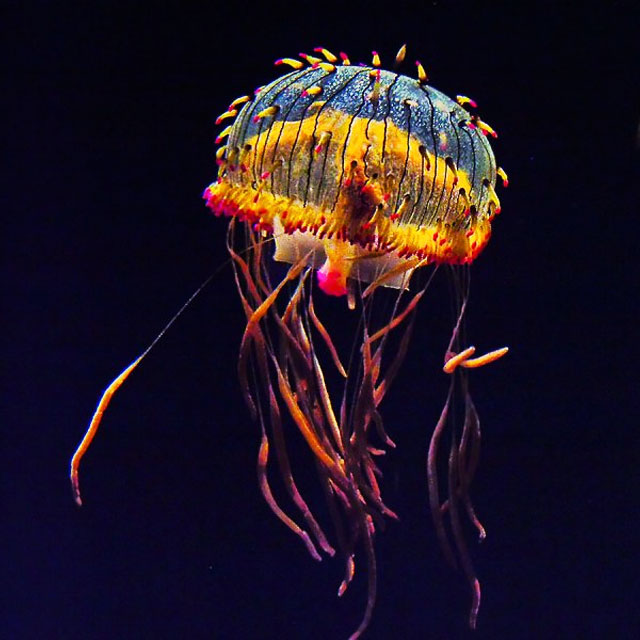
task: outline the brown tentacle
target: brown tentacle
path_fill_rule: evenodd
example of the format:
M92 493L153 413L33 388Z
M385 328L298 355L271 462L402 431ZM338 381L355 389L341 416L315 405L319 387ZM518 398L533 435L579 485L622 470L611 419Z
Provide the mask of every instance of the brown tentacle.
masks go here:
M459 490L460 497L465 507L469 519L478 532L480 542L486 538L486 531L476 515L469 493L469 489L476 471L479 459L480 441L480 426L478 414L470 396L467 392L465 399L465 417L462 436L458 452L459 478L460 485Z
M291 469L283 432L279 404L274 391L268 366L267 355L263 349L258 352L258 361L263 382L267 387L269 406L271 431L272 431L282 479L286 489L293 502L302 514L305 521L321 547L328 555L333 556L335 551L328 541L325 534L313 516L306 502L300 493L295 482Z
M291 530L301 538L305 544L311 556L317 561L321 561L321 557L318 553L307 532L298 526L279 506L274 498L268 482L267 473L267 466L269 450L268 440L263 424L261 443L258 456L257 469L260 488L264 498L268 505L276 516Z
M312 295L310 291L308 309L309 315L316 329L323 339L330 353L334 363L340 374L345 378L347 378L347 374L341 362L334 344L328 332L316 314L314 308Z
M458 459L458 449L455 438L452 438L449 460L449 471L448 475L449 489L449 505L448 512L453 538L458 554L458 559L469 584L472 594L472 602L469 615L469 627L475 630L481 596L480 587L465 539L460 519L458 493L456 489L459 474Z
M440 504L440 497L437 464L439 455L439 444L447 422L450 404L452 398L454 382L452 378L447 398L439 419L434 430L430 441L427 459L427 472L429 495L429 501L433 520L439 544L444 555L449 564L455 569L457 565L454 554L448 539L444 524L443 514Z

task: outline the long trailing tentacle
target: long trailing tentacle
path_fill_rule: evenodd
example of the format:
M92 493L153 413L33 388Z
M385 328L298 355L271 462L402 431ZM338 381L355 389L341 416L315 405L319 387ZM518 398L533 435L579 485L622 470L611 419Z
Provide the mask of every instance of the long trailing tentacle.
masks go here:
M453 551L446 532L443 513L441 508L438 472L439 447L441 439L448 421L449 411L454 389L454 380L450 384L448 395L440 416L432 434L429 445L427 459L427 474L429 494L429 501L437 538L444 556L450 565L455 568L457 565Z
M246 260L230 247L247 322L241 345L238 369L245 397L260 419L262 432L259 460L259 475L264 496L278 517L305 541L313 557L319 556L310 536L277 506L267 483L266 468L270 443L275 445L281 477L288 493L321 549L332 556L334 550L295 484L286 445L284 418L291 422L314 455L346 573L337 593L343 595L355 573L356 550L360 544L365 552L367 575L367 601L362 621L351 637L359 638L369 624L376 596L376 564L374 541L376 527L384 527L385 517L398 518L384 503L379 482L382 473L373 458L386 452L371 440L377 436L383 445L395 446L386 433L378 407L395 378L408 349L417 309L437 269L436 265L424 287L409 296L406 286L398 291L389 313L380 325L375 324L371 306L375 292L388 281L383 276L363 290L351 287L353 299L361 308L359 350L354 348L346 371L330 333L313 305L313 289L307 255L295 262L280 280L272 283L257 233L247 230L249 255ZM466 515L482 539L484 530L476 515L470 497L470 486L478 463L480 436L479 418L467 390L465 371L500 358L507 349L497 350L474 359L475 348L460 349L464 331L463 319L468 299L468 278L457 290L457 318L445 356L444 371L452 376L447 400L432 436L427 461L429 500L438 539L448 563L463 570L472 591L470 626L475 626L480 600L480 588L463 533L462 515ZM326 379L325 363L341 377L343 390L340 411L336 412ZM465 397L465 419L460 436L455 432L454 417L455 396L461 380ZM438 463L444 434L450 433L447 482L441 486ZM392 333L395 346L388 363L383 354ZM314 344L315 338L325 350L324 364ZM400 268L392 275L409 275L413 266ZM250 365L254 380L248 375Z
M471 590L471 603L469 615L469 626L475 629L481 598L481 590L464 534L462 517L465 513L471 525L476 529L480 542L486 537L486 531L477 516L471 500L470 487L478 464L480 448L480 424L477 412L468 390L467 370L479 367L494 361L507 353L507 347L495 350L474 359L475 347L471 346L461 350L460 345L464 337L464 319L469 293L469 272L463 269L460 273L454 273L453 283L457 317L445 355L443 371L451 376L449 390L445 404L431 438L427 460L427 469L430 506L438 540L444 556L452 566L461 568ZM447 461L447 497L442 501L438 470L442 437L447 430L450 440ZM459 393L464 403L464 419L460 436L452 410Z
M450 450L448 461L448 481L449 503L448 514L452 532L452 536L456 547L459 562L471 589L472 601L469 616L469 625L473 630L476 626L477 616L480 605L481 594L479 581L476 575L462 527L459 508L460 498L458 489L459 485L459 466L458 448L455 433L452 434Z
M260 404L250 394L247 398L247 404L257 412L261 428L261 440L257 464L257 470L260 489L268 505L277 517L291 530L301 538L313 558L320 562L321 558L307 532L285 513L275 500L268 481L267 469L269 446L264 417ZM280 440L276 434L276 445L281 471L285 478L285 484L296 505L300 510L322 548L332 556L333 549L326 540L324 534L311 515L309 510L299 493L291 475L285 450L284 454ZM266 357L266 340L260 328L256 326L252 337L257 358L269 399L270 419L272 427L276 433L279 422L279 407L268 376ZM252 318L254 312L245 295L239 278L238 269L244 275L246 284L256 303L260 301L260 296L245 261L230 248L230 252L233 259L235 279L239 294L248 319Z
M72 458L70 476L74 497L78 506L82 506L82 501L79 486L79 466L82 458L88 449L96 434L105 411L115 393L124 382L129 375L137 366L144 356L144 354L136 359L117 376L109 385L104 392L98 404L86 433Z
M310 554L316 561L321 561L321 557L317 551L307 532L296 524L280 507L273 496L267 477L267 467L269 451L269 443L263 423L261 418L262 430L262 435L258 458L257 469L260 489L268 505L276 516L292 531L302 539Z
M330 353L336 368L343 377L346 378L347 374L341 362L335 346L326 328L316 315L311 292L310 291L308 308L309 316L318 332L324 341Z
M204 280L168 322L142 353L129 365L108 385L100 399L89 425L87 431L73 455L70 465L70 478L74 499L78 506L82 506L82 502L79 484L79 469L80 463L96 435L104 414L116 392L129 376L162 338L165 334L194 300L222 269L220 267Z
M479 459L481 434L479 418L474 404L468 391L465 391L465 417L462 436L459 448L459 489L461 498L465 506L469 519L478 531L479 541L483 541L486 537L486 531L477 517L469 495L469 489L476 471Z
M332 555L334 550L295 484L286 444L285 416L302 436L314 456L326 497L339 548L345 563L345 574L338 591L339 596L344 594L355 573L356 550L361 544L365 554L367 574L367 600L362 620L351 638L359 638L369 624L376 597L376 564L374 541L376 527L384 527L384 516L396 519L397 515L384 504L379 479L382 473L373 458L385 452L371 440L377 434L383 445L395 446L385 432L378 406L388 390L406 353L418 303L425 293L426 286L403 303L407 288L399 290L390 314L379 327L372 328L371 304L374 292L387 281L384 277L368 286L365 296L361 290L354 291L354 300L362 307L360 357L352 358L347 374L329 331L315 309L307 255L294 263L279 281L271 282L258 233L246 229L247 257L234 249L233 221L228 236L228 247L233 263L236 282L247 321L240 348L238 371L245 399L262 427L257 469L261 490L270 507L281 521L302 539L314 558L320 557L308 530L323 551ZM289 496L301 514L307 528L303 529L277 504L267 478L268 457L273 447L276 453L281 478ZM335 412L324 367L328 362L339 376L345 389L341 411ZM400 344L387 364L383 364L383 352L389 336L398 331ZM327 352L323 361L314 344L315 339ZM406 265L393 275L411 274Z
M270 377L268 369L268 358L266 349L262 348L259 354L259 368L263 382L268 388L268 401L270 420L281 475L286 489L293 502L302 514L305 521L320 546L328 555L333 556L335 551L328 541L324 532L312 514L306 502L300 493L293 477L283 432L280 408Z

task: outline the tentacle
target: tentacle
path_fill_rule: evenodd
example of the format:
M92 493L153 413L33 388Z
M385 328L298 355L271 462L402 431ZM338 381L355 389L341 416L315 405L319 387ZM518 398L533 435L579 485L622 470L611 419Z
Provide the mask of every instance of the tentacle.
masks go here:
M449 410L453 393L454 383L452 379L446 401L430 441L427 459L427 472L430 506L437 537L442 551L449 564L455 568L457 564L446 532L441 508L437 465L439 456L439 446L441 438L447 423Z
M363 509L357 504L359 518L363 535L366 555L367 557L367 600L364 614L359 626L356 630L349 638L349 640L357 640L362 635L369 625L372 615L376 599L377 591L377 564L373 540L373 531L367 521L367 517Z
M449 459L448 481L449 485L449 506L448 513L453 537L461 566L469 584L472 594L472 602L469 617L469 626L475 630L481 596L480 587L465 540L459 513L457 485L459 473L458 460L458 449L455 437L452 437Z
M328 555L333 556L335 551L328 541L324 532L313 516L306 502L300 493L295 482L291 469L283 432L279 404L271 382L266 353L262 350L258 359L263 383L267 384L268 401L270 416L270 422L277 454L281 475L286 489L293 502L302 514L304 519L320 546Z
M470 520L478 532L480 542L486 538L486 530L478 519L469 494L469 489L476 471L479 458L480 440L480 428L479 417L468 391L465 396L465 418L461 440L458 453L459 467L460 497L463 502Z
M330 353L334 363L340 374L345 378L347 378L347 374L340 360L338 353L328 332L322 323L316 315L313 303L312 293L310 291L308 309L309 315L316 329L323 339Z
M291 518L284 513L275 500L269 485L267 475L267 466L269 450L269 444L263 424L262 435L258 458L257 468L260 488L264 498L268 505L276 516L291 530L301 538L305 544L311 556L317 561L321 561L321 557L318 553L307 532L299 527Z
M79 486L79 467L80 463L96 434L104 413L117 389L121 386L129 375L137 366L147 352L147 350L120 373L110 384L104 392L98 404L86 433L74 454L71 461L70 477L75 501L81 507L82 501Z

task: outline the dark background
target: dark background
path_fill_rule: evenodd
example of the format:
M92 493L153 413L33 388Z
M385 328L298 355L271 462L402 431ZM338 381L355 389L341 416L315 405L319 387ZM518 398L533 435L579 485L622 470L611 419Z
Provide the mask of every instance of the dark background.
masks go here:
M438 552L427 507L425 465L427 442L447 390L440 364L450 329L446 284L440 281L423 301L412 351L382 411L399 448L384 461L386 501L402 518L377 536L380 594L368 638L636 638L639 620L638 487L638 116L638 12L636 3L507 3L441 2L327 5L165 2L2 3L3 102L11 108L3 123L2 310L2 603L0 637L14 638L344 638L357 626L365 600L364 564L345 597L335 598L343 567L337 560L316 564L264 505L254 477L259 428L250 421L235 380L235 362L244 320L227 264L115 397L80 473L85 507L76 509L68 484L68 463L105 385L146 346L202 280L225 262L225 223L207 216L200 194L214 176L214 119L231 100L276 77L271 61L322 45L368 63L373 48L388 67L401 43L408 42L410 59L421 59L433 85L450 95L465 93L479 102L481 115L501 134L493 149L511 178L489 247L473 267L470 334L480 350L510 344L509 357L471 376L473 393L483 421L483 455L473 495L489 536L473 553L484 590L477 633L465 631L468 596L463 580L448 570ZM314 495L315 479L302 443L292 441L301 486Z

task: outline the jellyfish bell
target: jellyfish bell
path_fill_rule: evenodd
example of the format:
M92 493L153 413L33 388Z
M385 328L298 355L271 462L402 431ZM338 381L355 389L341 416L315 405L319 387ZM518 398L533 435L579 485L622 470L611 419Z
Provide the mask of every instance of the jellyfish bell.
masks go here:
M236 216L261 229L273 230L276 246L275 259L293 263L306 248L313 251L313 263L321 288L332 296L345 294L347 278L368 282L397 266L400 259L417 257L428 262L458 264L471 263L488 243L492 218L500 209L494 188L497 170L483 122L448 97L419 80L369 67L314 62L307 67L285 58L295 70L258 90L253 99L246 99L234 123L226 127L217 140L227 142L218 151L219 180L205 191L208 206L217 214Z
M342 596L355 575L356 559L363 553L367 572L367 602L360 624L351 637L358 638L369 625L377 593L375 534L388 518L398 518L383 500L380 457L395 444L386 430L379 408L407 354L417 308L440 264L449 266L456 284L454 329L445 352L443 371L450 376L449 391L427 453L429 500L438 541L448 562L461 568L471 591L470 626L475 627L481 592L462 529L465 516L483 539L485 532L473 508L469 490L478 462L481 427L468 390L467 370L488 364L506 353L506 347L475 357L475 347L463 345L463 324L469 289L468 269L489 241L492 221L500 209L495 187L498 175L506 185L506 173L497 167L488 139L496 132L466 107L476 108L472 100L459 95L457 103L427 84L425 69L417 62L418 79L381 69L376 52L371 65L352 65L348 56L317 48L318 57L301 53L301 60L286 58L276 62L294 69L249 95L236 98L216 122L225 126L217 138L218 179L203 192L212 214L229 218L227 246L246 323L239 350L238 376L247 405L261 428L257 467L260 490L273 513L300 539L315 560L338 552L344 561L344 576L337 593ZM327 516L318 520L296 484L287 442L293 429L299 433L312 453L327 507ZM351 353L344 352L335 336L345 328L343 318L331 317L313 303L319 296L345 298L358 326ZM70 477L79 503L78 467L112 395L149 349L108 386L85 436L72 460ZM449 409L457 393L464 402L462 425L456 423ZM277 473L282 489L277 500L270 486ZM449 433L449 452L441 449L442 434ZM332 535L327 535L325 519L331 523ZM274 264L284 265L284 272L272 269Z
M480 599L479 586L459 524L463 511L478 530L484 532L473 511L468 490L477 463L479 424L463 372L500 358L505 348L474 358L475 347L461 348L461 328L468 295L468 266L486 246L500 204L495 191L496 176L507 177L497 166L487 138L496 132L464 107L476 104L461 95L455 102L427 84L424 68L418 62L418 79L380 69L377 53L371 66L354 66L322 49L325 60L302 54L303 61L283 59L294 70L243 98L243 108L217 139L226 143L218 151L219 176L203 195L214 214L232 217L228 246L235 265L237 283L248 323L241 345L239 373L247 402L260 420L263 437L262 452L273 438L282 458L286 458L282 424L286 414L302 434L319 461L318 470L326 494L338 544L347 570L339 592L343 594L354 572L355 548L363 545L369 574L369 597L364 617L355 637L365 629L371 616L376 586L373 535L385 516L396 517L382 499L376 456L393 443L385 431L378 407L405 356L417 305L429 284L409 285L414 273L451 264L456 284L457 320L445 354L444 372L451 375L451 387L428 454L430 500L439 540L448 559L462 566L472 592L470 623L474 627ZM320 319L312 303L317 290L329 296L348 296L350 308L361 314L357 354L345 368L332 338L329 319ZM266 457L260 485L273 511L308 545L314 558L328 539L295 487L288 459L280 474L300 515L300 525L284 512L267 488ZM457 455L449 455L449 496L442 500L439 479L440 438L446 428L452 429ZM464 389L465 417L461 432L450 422L449 409L457 383ZM383 320L375 311L374 294L385 287L395 299ZM273 260L291 265L284 279L271 281L269 265ZM329 395L326 379L337 373L345 376L342 394ZM383 353L389 339L399 331L392 353ZM244 233L238 238L236 223L244 223Z

